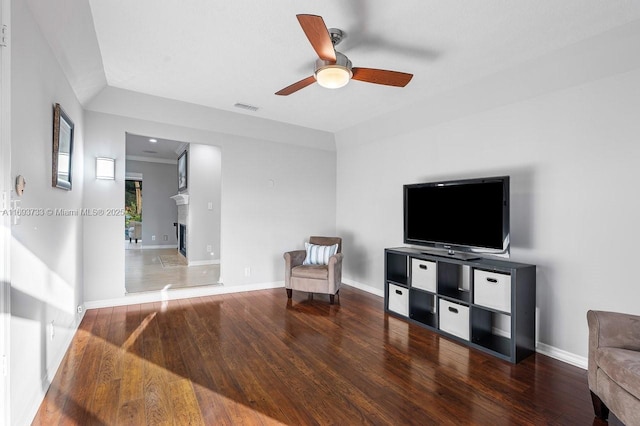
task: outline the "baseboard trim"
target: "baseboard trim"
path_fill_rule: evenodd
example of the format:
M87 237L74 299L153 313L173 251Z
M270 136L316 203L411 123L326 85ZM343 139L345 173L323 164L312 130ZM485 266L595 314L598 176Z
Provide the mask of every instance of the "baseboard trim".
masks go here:
M84 302L85 309L91 309L118 306L142 303L157 302L194 297L242 292L278 288L284 287L284 281L260 283L245 285L227 286L221 285L197 287L184 289L177 289L165 291L131 294L125 296L121 298ZM536 346L536 352L569 364L586 370L588 365L588 360L587 358L555 347L544 343L538 342ZM343 284L353 287L380 297L384 297L384 292L383 290L348 279L342 279Z
M197 287L155 291L142 293L133 293L125 295L124 297L94 301L88 301L84 304L86 309L92 309L136 304L156 302L206 296L270 289L284 287L284 281L278 281L243 285L233 285L225 286L221 284Z
M46 366L45 374L41 379L41 385L37 392L29 398L30 401L20 415L15 424L31 424L33 421L41 405L44 398L50 387L52 381L59 369L66 353L70 346L86 311L83 309L82 313L77 315L75 322L73 331L66 333L66 337L62 345L59 346L57 352L50 362Z
M586 370L588 365L588 359L586 358L558 348L539 342L536 345L536 352L541 354L569 364ZM342 283L361 290L384 298L384 291L374 287L349 279L343 278ZM496 330L498 335L504 335L508 337L511 333L500 330Z
M508 339L512 338L511 337L511 335L510 331L507 331L496 327L492 327L492 334L504 337Z
M177 244L172 244L174 245L144 245L140 248L144 250L147 249L176 249L177 251L178 247Z
M343 278L342 283L347 285L369 293L376 295L380 297L384 297L384 290L379 289L350 279Z
M564 350L539 342L538 342L536 346L536 352L586 370L588 367L588 358L586 357L580 356Z
M200 266L213 265L220 264L220 259L215 259L211 260L192 261L188 261L188 266Z

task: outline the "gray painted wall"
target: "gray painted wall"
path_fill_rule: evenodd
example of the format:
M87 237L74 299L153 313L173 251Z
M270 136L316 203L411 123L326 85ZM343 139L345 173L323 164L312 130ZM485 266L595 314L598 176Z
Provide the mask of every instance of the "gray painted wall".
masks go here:
M177 193L177 164L169 164L126 160L126 172L142 173L143 177L142 188L142 203L143 207L142 226L142 246L170 245L177 246L176 232L173 223L177 221L177 207L175 201L169 198ZM151 236L156 236L155 242ZM163 240L166 234L167 240Z
M219 147L192 143L189 147L188 160L188 188L186 192L189 196L187 234L187 257L189 262L205 263L220 261L220 231L221 209L221 152ZM207 251L207 246L211 246L211 250ZM208 208L211 202L211 209Z
M282 252L300 246L308 234L336 233L336 220L345 245L345 278L382 289L384 247L402 244L401 185L408 182L492 174L512 175L512 258L538 264L539 341L584 357L587 347L586 310L594 308L638 313L639 288L633 277L640 211L637 194L640 122L635 119L640 108L640 80L637 27L629 26L546 57L545 63L528 64L429 100L417 106L338 133L337 183L333 135L279 123L255 121L245 114L220 114L203 107L107 88L83 112L23 1L12 1L12 175L23 174L28 183L21 207L121 208L123 200L126 131L219 146L226 161L223 171L221 250L225 255L222 266L227 286L282 280ZM12 259L11 406L16 425L29 423L76 325L75 305L85 300L102 300L124 296L124 256L121 217L29 217L13 228ZM51 104L61 102L76 124L75 158L85 159L74 163L74 191L68 192L50 188ZM94 179L95 156L116 157L116 181L98 181ZM243 276L246 265L253 269L250 277Z
M11 380L10 399L12 424L30 424L66 350L80 318L76 313L76 306L83 303L83 217L35 213L21 218L19 224L12 226L11 259L11 351L10 374ZM77 212L83 207L84 173L84 128L83 111L24 1L12 1L11 45L12 50L11 109L11 176L23 175L27 183L24 194L20 199L22 209L61 209L68 212ZM73 186L71 191L52 188L51 180L53 104L60 103L75 125L73 160ZM95 177L95 157L86 175Z
M95 99L102 112L85 110L85 161L99 155L116 157L116 180L107 185L86 175L85 205L90 208L96 206L121 207L124 196L124 182L125 132L152 135L157 137L219 147L224 161L222 169L221 234L221 275L226 286L272 283L282 281L284 277L282 253L293 248L302 248L304 240L311 234L330 235L335 234L336 184L336 159L334 151L222 133L201 129L211 127L211 120L205 116L197 128L180 126L118 115L121 107L125 109L142 95L117 90L118 98L110 91L107 99ZM120 218L100 217L84 217L84 285L86 301L101 301L124 297L124 252ZM160 105L171 121L184 119L185 123L194 121L188 104L143 96L155 115ZM324 138L324 133L308 129L310 139ZM285 125L282 129L282 139L288 141L287 129ZM266 127L271 139L277 137L272 128ZM244 274L246 267L251 269L251 275ZM137 115L143 114L143 108L137 111Z
M605 309L639 314L640 287L635 278L640 209L637 185L640 180L640 119L640 56L636 55L640 31L627 31L610 34L571 47L562 52L449 93L442 94L410 110L404 110L338 133L337 228L344 237L344 278L383 290L383 248L403 245L402 184L446 179L500 175L511 175L511 234L512 260L537 264L538 340L544 345L582 357L587 356L588 332L585 313L590 309ZM611 61L612 51L618 59Z

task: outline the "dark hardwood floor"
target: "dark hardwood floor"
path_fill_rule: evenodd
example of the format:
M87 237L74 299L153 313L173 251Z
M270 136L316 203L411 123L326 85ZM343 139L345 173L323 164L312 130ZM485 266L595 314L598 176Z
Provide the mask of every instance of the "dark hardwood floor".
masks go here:
M186 425L255 424L416 425L457 424L499 425L606 425L594 419L587 383L586 371L538 354L515 366L457 344L431 332L384 314L382 298L345 286L333 306L328 304L328 296L316 295L313 300L303 293L294 292L293 300L287 300L284 289L267 290L88 311L34 420L34 425L148 424Z

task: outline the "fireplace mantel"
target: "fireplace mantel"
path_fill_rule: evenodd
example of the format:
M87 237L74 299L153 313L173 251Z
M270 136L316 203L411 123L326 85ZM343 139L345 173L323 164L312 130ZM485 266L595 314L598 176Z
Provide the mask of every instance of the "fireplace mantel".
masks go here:
M176 205L188 205L189 203L189 195L185 194L179 194L172 196L169 198L173 199L176 203Z

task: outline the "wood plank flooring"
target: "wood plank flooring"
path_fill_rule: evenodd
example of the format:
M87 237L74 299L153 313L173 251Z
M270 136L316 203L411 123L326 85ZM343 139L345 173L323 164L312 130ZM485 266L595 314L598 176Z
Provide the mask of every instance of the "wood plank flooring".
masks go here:
M326 425L439 425L477 424L484 425L606 425L594 418L588 390L586 371L538 354L515 366L457 344L431 332L384 314L382 299L350 287L342 287L336 305L328 305L328 297L294 292L293 301L287 300L284 288L88 311L32 424L36 425Z

